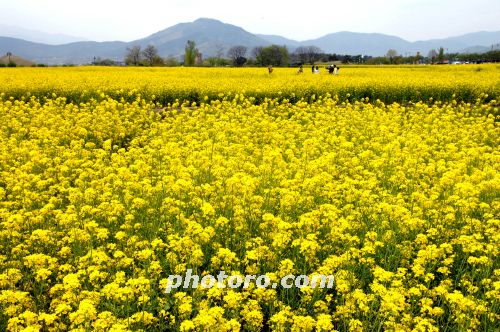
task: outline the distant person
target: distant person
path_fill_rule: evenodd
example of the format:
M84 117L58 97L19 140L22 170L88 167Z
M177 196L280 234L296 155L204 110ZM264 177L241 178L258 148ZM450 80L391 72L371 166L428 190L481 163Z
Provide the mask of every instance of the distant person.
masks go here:
M333 67L334 71L334 75L338 75L339 71L339 66L338 68L335 64Z
M315 66L314 72L315 74L319 74L320 72L319 67L317 66Z
M272 65L269 65L268 68L268 72L270 75L273 71L273 69Z
M303 73L303 67L304 66L300 65L298 71L299 74Z
M328 70L329 74L333 74L334 72L334 66L333 65L329 65Z
M315 72L315 67L313 64L311 68L313 75Z

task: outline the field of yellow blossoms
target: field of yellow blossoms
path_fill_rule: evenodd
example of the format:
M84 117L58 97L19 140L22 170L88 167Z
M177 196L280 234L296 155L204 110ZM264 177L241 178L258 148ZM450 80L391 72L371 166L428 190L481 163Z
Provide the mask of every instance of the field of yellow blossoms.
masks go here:
M368 97L372 101L379 100L385 103L397 102L402 103L421 101L429 103L429 99L442 101L473 102L479 97L487 95L486 100L491 100L500 94L500 63L491 65L449 66L341 66L339 76L332 77L325 68L321 68L318 76L305 69L304 74L297 74L297 68L276 68L270 76L265 68L146 68L88 67L62 68L21 68L0 71L0 93L19 99L34 96L41 99L62 96L75 103L87 102L93 99L99 100L104 95L127 102L133 102L139 93L143 99L166 105L173 102L177 99L181 101L187 100L198 103L220 99L224 97L233 98L235 94L243 94L258 103L263 102L265 98L288 100L294 103L303 99L311 103L317 96L333 95L343 101L348 100L353 101Z
M339 77L279 68L270 76L265 69L141 68L5 68L0 71L0 330L15 331L264 331L491 331L500 330L500 137L499 133L500 65L467 66L341 67ZM165 293L168 275L185 273L188 268L199 274L266 274L273 281L287 275L334 274L335 288L259 288L253 284L247 289L212 288L178 289Z

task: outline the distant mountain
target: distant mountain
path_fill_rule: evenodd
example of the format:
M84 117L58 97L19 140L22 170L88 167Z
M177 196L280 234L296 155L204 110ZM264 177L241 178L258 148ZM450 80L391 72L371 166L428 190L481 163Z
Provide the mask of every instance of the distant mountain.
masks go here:
M127 43L121 42L79 42L61 45L51 45L29 42L24 40L6 37L0 37L0 54L5 54L9 52L16 55L38 63L51 64L78 64L91 63L94 57L110 58L114 60L123 60L123 55L126 49Z
M464 53L468 54L473 53L485 53L491 51L496 51L500 50L500 43L498 43L488 47L482 46L476 46L468 47L460 51L460 53Z
M20 27L0 24L0 36L7 37L16 38L37 43L42 43L52 45L58 45L81 41L88 41L85 38L72 36L63 34L53 34L35 30L25 29Z
M448 52L461 52L465 49L480 46L487 47L500 42L500 31L492 32L486 32L482 32L470 33L465 35L440 39L434 39L426 41L419 41L412 43L412 47L408 50L412 52L421 51L427 52L431 49L438 49L442 47ZM422 53L425 55L428 53Z
M284 45L288 47L290 49L294 49L298 47L303 45L304 44L298 41L289 39L281 36L275 35L271 35L257 34L258 37L265 40L271 44L274 44L282 46Z
M386 54L389 49L395 49L398 53L403 55L407 53L414 54L418 52L425 56L432 49L445 48L446 52L460 52L468 47L480 45L485 47L500 42L500 31L495 32L482 32L467 34L462 36L422 41L410 42L398 37L383 34L373 33L337 32L320 38L301 42L304 44L308 44L317 46L327 53L355 54L378 56L382 56Z
M468 47L462 50L461 51L460 53L470 54L473 53L485 53L491 50L491 48L490 47L478 46L471 46L473 47Z
M386 54L388 49L394 49L400 54L414 54L418 51L425 56L432 49L445 48L446 52L460 52L473 47L483 47L487 48L500 43L500 31L494 32L478 32L449 38L424 41L410 42L398 37L377 33L360 33L343 31L326 35L320 38L303 41L297 41L274 35L255 35L237 26L206 18L201 18L193 22L178 24L144 38L129 42L102 42L82 41L59 45L49 45L45 43L37 43L10 37L0 37L0 56L9 52L38 63L53 64L73 63L78 64L91 63L94 58L107 58L117 61L122 61L128 47L139 45L144 47L150 44L155 45L162 57L170 56L179 57L183 55L187 40L194 40L199 50L205 58L219 54L226 55L230 47L237 45L243 45L247 47L249 57L252 48L259 46L266 46L271 44L286 45L291 51L300 46L316 46L328 53L381 56Z
M205 57L215 55L219 49L224 50L224 57L231 46L241 45L248 46L249 52L252 47L269 45L269 42L234 25L223 23L217 20L205 18L200 18L191 23L181 23L153 34L148 37L131 42L131 44L137 44L143 46L151 44L157 47L160 54L164 55L179 56L184 55L184 50L187 40L195 40L198 49Z
M377 33L360 33L343 31L345 32L340 32L329 34L320 38L302 42L303 44L314 45L320 48L325 52L330 53L360 55L385 55L390 48L395 49L400 53L406 50L410 42L406 41L401 38Z
M500 42L500 31L492 32L481 31L479 32L471 33L460 36L454 37L438 40L439 41L446 41L452 43L465 44L469 46L474 45L480 45L487 46L498 43Z
M265 46L271 43L236 26L211 19L202 18L190 23L181 23L153 34L147 37L130 42L79 42L56 46L30 42L12 38L0 37L0 53L11 52L38 62L51 64L72 63L79 64L92 62L94 57L107 58L118 61L122 61L126 52L127 47L138 45L144 47L150 44L157 48L161 56L170 56L179 57L184 54L184 50L187 40L194 40L199 51L206 57L214 55L219 51L223 51L223 56L226 56L227 52L232 46L243 45L248 46L248 55L255 46Z

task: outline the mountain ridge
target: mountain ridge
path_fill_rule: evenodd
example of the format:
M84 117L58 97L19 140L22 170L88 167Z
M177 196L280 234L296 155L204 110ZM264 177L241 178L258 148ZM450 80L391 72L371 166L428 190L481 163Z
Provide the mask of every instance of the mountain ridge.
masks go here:
M419 51L424 56L432 49L445 48L447 52L459 52L473 48L478 49L486 49L500 42L500 31L482 31L441 39L435 39L411 42L399 37L378 33L366 33L343 31L326 34L318 38L301 41L294 40L276 35L254 34L238 26L207 18L200 18L192 22L179 23L145 37L130 42L116 41L97 42L93 41L80 41L59 45L51 45L33 42L11 37L0 37L0 55L9 52L39 63L54 64L72 63L77 64L91 63L94 58L107 58L117 61L123 61L127 48L136 45L143 47L152 44L157 48L161 57L181 57L187 40L194 40L199 50L205 58L216 54L225 56L230 47L238 45L247 46L249 57L252 47L274 44L285 45L292 51L299 46L316 46L328 53L360 55L382 56L390 49L394 49L400 54L414 54Z
M65 34L59 33L47 33L47 32L24 28L17 26L8 25L0 24L0 36L21 39L32 42L37 43L43 43L49 45L59 45L82 41L89 41L88 39L81 37L73 36Z
M137 44L143 47L149 44L155 45L160 53L171 51L172 53L167 55L178 56L183 52L187 40L195 40L197 47L202 54L207 55L215 55L217 44L224 45L226 53L231 46L244 45L248 47L265 46L271 43L247 31L240 27L212 19L204 18L200 18L190 23L180 23L157 32L147 37L131 42L133 44ZM219 37L224 34L224 38Z

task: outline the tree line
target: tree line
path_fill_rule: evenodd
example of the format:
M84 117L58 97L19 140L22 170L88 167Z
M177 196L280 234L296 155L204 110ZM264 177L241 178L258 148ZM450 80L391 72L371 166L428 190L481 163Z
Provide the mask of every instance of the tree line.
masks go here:
M313 64L317 62L339 61L346 62L361 62L362 55L355 56L331 54L324 53L321 49L315 46L300 46L291 53L286 46L275 45L263 46L259 46L252 49L242 45L237 45L229 48L226 53L221 45L216 45L216 55L203 59L203 58L194 41L188 40L185 47L184 56L180 59L172 57L164 58L160 56L156 47L152 45L148 45L143 51L139 45L127 48L124 64L134 66L175 66L179 65L190 66L234 66L238 67L245 66L283 66L307 64ZM107 65L108 61L102 60L95 64Z
M500 50L492 50L482 53L447 53L443 47L438 48L440 49L431 49L426 56L424 56L418 52L414 55L408 55L404 56L399 54L396 50L392 49L388 50L385 56L381 57L373 57L366 62L369 64L444 64L457 62L462 63L475 63L496 62L500 62Z
M205 59L204 60L194 41L188 40L186 44L183 58L179 60L173 57L170 57L165 59L160 56L157 49L154 45L148 45L143 51L139 45L128 48L127 47L124 64L134 66L163 66L161 65L172 66L180 65L189 66L201 65L208 66L223 66L230 65L234 66L255 65L268 66L266 65L285 66L289 65L290 55L288 49L284 46L273 45L265 47L255 47L250 53L246 46L240 45L234 46L228 49L226 54L221 46L217 46L217 55Z
M319 63L336 62L358 64L439 64L457 61L464 62L500 62L500 51L496 50L484 53L461 54L457 53L446 53L442 47L437 50L430 50L426 57L419 52L415 54L403 56L393 49L388 50L385 56L378 57L359 55L353 55L326 53L316 46L301 46L290 52L286 46L274 45L255 47L251 50L244 45L237 45L229 48L226 53L221 45L216 45L216 55L204 59L195 42L189 39L185 46L183 58L168 57L163 59L154 45L148 45L143 49L138 45L126 49L125 64L132 66L232 66L240 67L245 66L294 66ZM94 64L109 65L109 61L103 60Z

